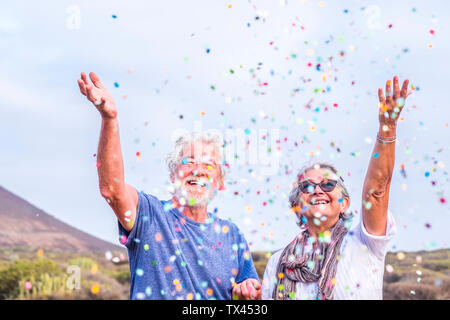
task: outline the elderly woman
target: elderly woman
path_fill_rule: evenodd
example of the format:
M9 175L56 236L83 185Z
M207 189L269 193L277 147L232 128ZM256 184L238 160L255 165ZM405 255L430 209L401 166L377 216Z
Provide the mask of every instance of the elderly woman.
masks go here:
M352 215L346 212L350 202L349 194L337 169L331 165L319 163L303 168L299 174L290 196L291 207L297 214L301 231L288 246L272 255L266 267L263 282L262 299L382 299L382 288L385 257L388 243L396 231L394 219L388 210L389 192L395 158L396 125L408 93L408 80L404 81L401 90L396 75L393 80L393 95L391 96L391 81L387 81L385 98L382 89L378 90L379 102L379 129L364 183L362 198L362 217L357 225L350 229Z

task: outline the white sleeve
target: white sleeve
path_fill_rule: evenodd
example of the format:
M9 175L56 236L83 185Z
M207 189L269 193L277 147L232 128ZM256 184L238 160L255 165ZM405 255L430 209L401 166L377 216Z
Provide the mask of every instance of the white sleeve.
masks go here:
M391 212L388 210L386 230L385 235L380 236L371 234L367 231L365 227L361 217L360 225L361 237L362 242L368 247L375 256L381 260L384 259L388 249L388 244L389 242L397 232L395 220Z
M261 295L261 299L264 300L272 300L272 293L277 282L276 271L278 263L282 250L279 250L279 251L273 254L269 260L266 266L263 278Z

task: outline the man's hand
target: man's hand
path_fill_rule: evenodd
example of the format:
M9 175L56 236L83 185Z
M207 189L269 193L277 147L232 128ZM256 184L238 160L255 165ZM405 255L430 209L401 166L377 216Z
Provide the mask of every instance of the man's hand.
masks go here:
M78 83L81 93L86 96L88 100L92 102L98 110L103 118L116 118L117 114L117 110L115 104L111 95L101 82L98 76L93 72L89 73L89 76L92 82L92 83L87 79L86 74L82 72L81 77L78 81Z
M261 299L261 285L258 280L254 279L248 279L240 283L235 283L233 290L232 295L233 300L257 300Z
M406 98L412 93L408 90L408 86L409 80L404 81L401 89L399 88L399 84L398 77L394 75L393 82L393 94L391 91L391 81L389 80L386 82L385 97L381 88L378 89L379 102L379 117L380 127L383 128L384 126L383 132L391 129L395 129L400 113L404 106Z

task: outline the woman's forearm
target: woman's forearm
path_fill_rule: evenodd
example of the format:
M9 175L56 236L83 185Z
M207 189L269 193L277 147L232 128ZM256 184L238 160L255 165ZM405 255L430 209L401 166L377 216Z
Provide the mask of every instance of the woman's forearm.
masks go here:
M363 192L366 193L373 193L382 194L388 192L388 190L392 176L395 163L395 142L390 142L396 135L396 129L394 128L384 131L381 127L378 133L378 137L388 142L384 143L376 139L374 147L371 156L367 172L364 183Z

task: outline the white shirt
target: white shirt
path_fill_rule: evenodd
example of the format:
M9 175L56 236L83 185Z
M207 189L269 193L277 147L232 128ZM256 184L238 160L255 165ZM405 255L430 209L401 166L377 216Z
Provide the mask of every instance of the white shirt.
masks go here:
M340 259L337 266L334 299L339 300L348 300L352 299L369 300L381 300L384 270L385 258L388 248L388 242L396 233L396 225L392 214L388 211L386 232L384 236L377 236L368 233L361 220L352 228L345 236L340 249ZM279 250L271 256L267 264L263 278L262 291L262 300L272 299L272 293L277 281L277 276L276 271L279 259L283 250ZM295 300L311 300L317 298L318 290L318 282L303 283L299 281L296 285ZM312 245L308 244L304 252L312 251Z

